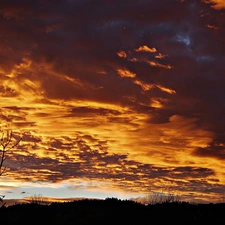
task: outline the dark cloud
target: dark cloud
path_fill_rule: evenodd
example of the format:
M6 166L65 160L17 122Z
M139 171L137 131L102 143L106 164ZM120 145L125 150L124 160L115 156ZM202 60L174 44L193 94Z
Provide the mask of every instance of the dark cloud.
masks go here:
M204 157L215 158L220 160L224 160L225 158L225 149L223 145L222 146L220 141L219 143L211 143L209 147L204 148L200 148L196 149L193 153L193 155L195 155L199 157Z

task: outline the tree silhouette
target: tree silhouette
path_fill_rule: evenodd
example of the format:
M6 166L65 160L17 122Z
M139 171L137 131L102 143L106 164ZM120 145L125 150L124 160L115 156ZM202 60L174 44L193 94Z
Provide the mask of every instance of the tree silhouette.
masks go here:
M5 160L7 159L7 154L6 156L7 151L9 151L16 147L19 143L21 141L22 137L16 140L17 139L13 139L13 134L12 130L8 130L4 131L2 129L1 133L0 146L1 146L0 153L0 176L2 176L6 171L6 167L3 165ZM4 195L0 195L0 202L3 202Z

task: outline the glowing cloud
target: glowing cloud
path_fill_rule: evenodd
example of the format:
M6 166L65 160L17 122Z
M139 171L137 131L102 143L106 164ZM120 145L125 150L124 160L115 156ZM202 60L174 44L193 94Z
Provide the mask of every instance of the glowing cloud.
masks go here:
M145 46L141 46L137 49L134 50L137 52L148 52L153 53L157 52L156 48L152 47L154 48L149 48L148 46L144 45Z
M203 0L207 3L213 3L212 7L219 10L220 9L221 9L225 8L225 1L223 0Z
M160 52L159 54L154 57L158 59L163 59L169 55L161 54Z
M212 25L209 25L208 23L207 27L211 29L218 30L219 28Z
M117 71L120 76L123 77L135 78L136 76L136 74L131 72L131 71L123 69L118 69Z
M160 89L162 91L166 92L170 94L176 94L176 91L162 86L160 85L156 85L156 87Z
M145 91L147 91L153 88L154 86L154 84L149 84L143 81L139 80L134 80L133 82L138 85L142 87L141 88Z
M166 102L168 102L168 100L167 99L157 98L152 98L151 101L151 106L155 108L159 108L157 109L163 108L163 104Z
M164 65L154 61L148 61L148 64L154 67L159 67L167 69L171 69L174 68L170 65Z
M122 58L126 58L127 56L126 52L124 51L120 51L122 52L118 52L117 55Z

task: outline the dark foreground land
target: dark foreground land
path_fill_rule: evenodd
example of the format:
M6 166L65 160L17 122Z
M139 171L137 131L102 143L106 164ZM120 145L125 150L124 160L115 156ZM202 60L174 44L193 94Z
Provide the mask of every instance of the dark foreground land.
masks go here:
M4 225L9 224L9 225L18 224L64 224L83 225L87 224L94 225L123 225L127 224L132 225L159 225L163 224L196 225L202 224L225 225L225 204L197 204L197 205L186 203L178 202L157 204L153 205L145 205L129 200L121 200L111 198L113 199L97 200L83 200L61 203L52 203L49 205L44 205L31 203L25 204L17 204L10 206L0 208L0 224Z

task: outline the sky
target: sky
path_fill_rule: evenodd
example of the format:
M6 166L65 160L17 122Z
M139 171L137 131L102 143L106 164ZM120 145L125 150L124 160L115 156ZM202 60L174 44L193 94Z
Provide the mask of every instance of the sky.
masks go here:
M218 202L225 197L225 34L225 0L219 0L53 0L10 0L0 2L0 120L0 128L2 133L13 130L11 145L21 137L22 139L16 147L7 151L7 159L3 162L7 170L0 178L0 193L5 195L5 199L26 199L38 195L51 199L94 198L114 197L124 199L144 197L152 193L162 192L180 196L183 201L200 202Z

